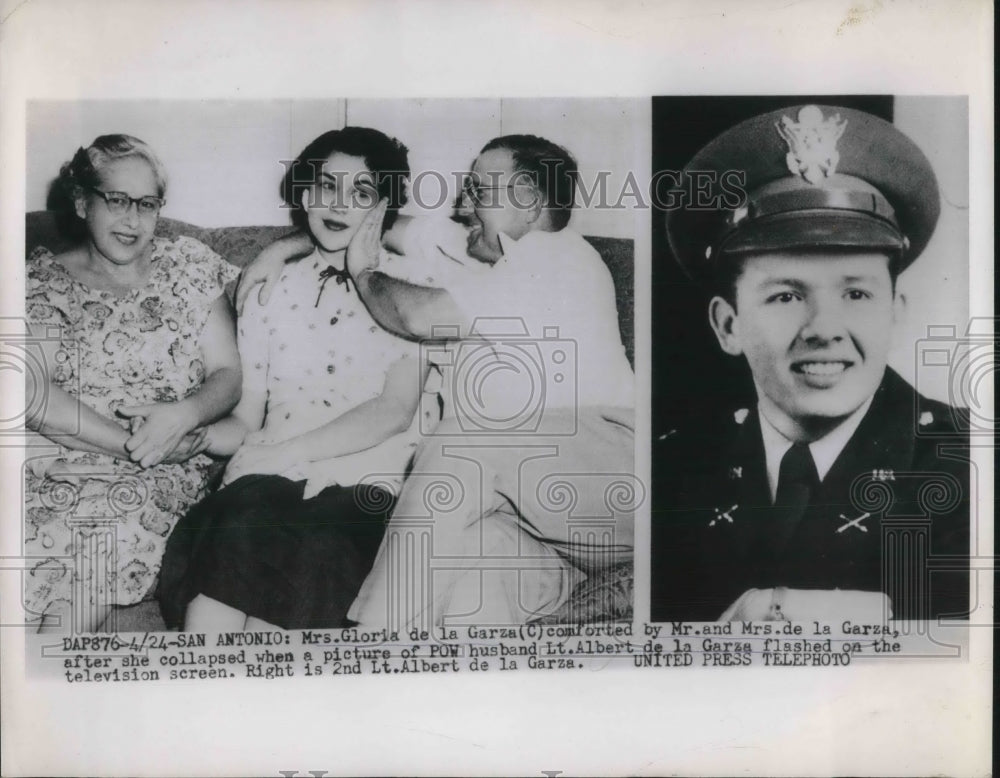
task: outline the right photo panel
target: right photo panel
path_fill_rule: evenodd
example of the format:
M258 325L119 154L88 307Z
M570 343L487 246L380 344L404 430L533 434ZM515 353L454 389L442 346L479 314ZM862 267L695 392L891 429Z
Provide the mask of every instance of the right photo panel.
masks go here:
M810 95L745 97L665 97L653 99L652 356L651 621L656 622L797 622L835 625L833 649L844 624L875 626L966 620L977 593L969 578L970 550L976 539L977 475L968 451L988 430L978 417L976 378L969 372L979 349L992 347L969 316L968 110L965 96Z

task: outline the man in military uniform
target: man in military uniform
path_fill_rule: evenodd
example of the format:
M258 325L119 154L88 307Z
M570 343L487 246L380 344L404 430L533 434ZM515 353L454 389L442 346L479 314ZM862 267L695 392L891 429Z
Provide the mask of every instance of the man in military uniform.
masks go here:
M895 279L925 248L938 218L939 198L935 176L924 154L894 126L863 111L805 105L761 115L735 126L704 147L684 169L685 185L698 175L697 199L667 215L671 250L686 272L710 288L709 321L723 351L747 359L758 403L692 429L672 432L654 444L660 509L652 514L652 620L907 618L963 617L968 610L969 492L968 438L955 408L923 398L886 365L892 331L904 304ZM724 183L711 207L705 208L705 180ZM741 183L744 197L733 197L733 181Z

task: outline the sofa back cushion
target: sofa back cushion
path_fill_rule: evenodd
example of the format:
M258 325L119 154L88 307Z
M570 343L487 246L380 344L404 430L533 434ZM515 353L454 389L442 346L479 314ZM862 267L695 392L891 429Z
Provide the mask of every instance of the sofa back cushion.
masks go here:
M199 240L234 265L243 268L268 244L292 231L293 227L256 226L205 228L169 218L163 217L157 221L156 235L169 238L185 236ZM632 240L614 238L585 236L600 254L611 272L615 285L620 329L629 360L634 364L633 314L634 298L634 245ZM58 229L56 213L48 211L29 212L26 217L26 255L39 246L44 246L55 254L71 248L72 242Z

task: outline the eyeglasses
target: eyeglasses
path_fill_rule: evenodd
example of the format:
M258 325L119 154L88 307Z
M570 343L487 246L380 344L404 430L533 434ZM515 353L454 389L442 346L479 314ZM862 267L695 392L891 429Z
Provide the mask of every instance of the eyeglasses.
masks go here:
M474 205L479 206L490 207L496 205L497 198L490 193L502 190L510 190L518 186L527 185L531 185L531 181L519 181L503 186L486 186L474 183L468 179L463 185L462 192Z
M121 215L127 212L133 203L136 204L137 213L142 216L155 216L166 203L163 198L152 196L146 196L138 198L132 198L127 193L114 191L106 192L93 187L88 188L93 192L101 196L111 213L115 215Z

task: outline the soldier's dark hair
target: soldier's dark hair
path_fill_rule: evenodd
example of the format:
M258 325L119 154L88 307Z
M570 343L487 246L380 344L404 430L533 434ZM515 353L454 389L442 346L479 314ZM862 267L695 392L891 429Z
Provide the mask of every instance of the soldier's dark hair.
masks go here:
M303 202L305 194L311 191L323 162L335 152L364 159L365 165L374 177L379 198L388 199L388 205L383 225L383 231L392 226L400 209L407 201L406 183L410 175L407 146L373 128L349 126L338 130L329 131L317 137L306 146L288 169L281 183L280 192L283 201L293 209L292 220L297 227L304 228L307 221L306 206Z
M742 256L727 255L723 253L711 262L711 274L709 286L711 296L720 296L730 304L735 311L737 306L736 299L736 288L737 282L743 271L746 255Z
M566 149L546 139L531 134L512 134L495 138L485 145L480 153L498 149L510 151L515 165L515 171L532 183L541 196L545 208L549 213L553 228L557 231L563 229L569 222L575 202L578 173L576 160Z

